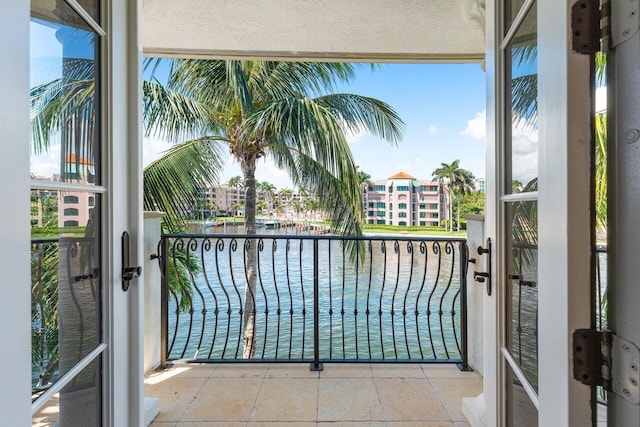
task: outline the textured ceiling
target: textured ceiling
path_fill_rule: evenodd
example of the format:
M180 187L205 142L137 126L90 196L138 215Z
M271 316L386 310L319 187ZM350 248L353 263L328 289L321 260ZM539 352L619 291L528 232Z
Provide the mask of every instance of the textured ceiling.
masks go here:
M181 0L143 0L143 45L145 54L163 56L219 57L270 57L275 58L404 61L443 61L447 62L482 61L484 54L484 0Z

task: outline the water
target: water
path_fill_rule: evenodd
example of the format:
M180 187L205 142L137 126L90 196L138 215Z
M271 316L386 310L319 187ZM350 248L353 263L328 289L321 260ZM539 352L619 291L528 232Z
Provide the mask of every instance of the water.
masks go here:
M366 241L357 249L356 262L340 241L320 240L318 244L319 337L321 358L329 359L460 359L460 243L408 241L404 240ZM183 240L184 247L201 267L199 271L188 274L186 282L193 290L189 305L193 312L177 310L179 298L176 294L170 300L169 333L170 359L195 358L221 359L242 357L242 318L240 312L245 300L244 239L226 238ZM255 295L248 295L256 304L255 357L267 359L310 359L313 351L313 283L314 273L313 240L290 237L271 230L264 230L264 234L275 237L258 240L258 278Z

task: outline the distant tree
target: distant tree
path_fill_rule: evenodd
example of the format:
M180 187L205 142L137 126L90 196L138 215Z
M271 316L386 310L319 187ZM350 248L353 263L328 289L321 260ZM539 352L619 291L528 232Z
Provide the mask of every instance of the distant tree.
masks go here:
M449 226L449 231L453 232L452 210L453 211L451 204L453 202L454 188L459 188L466 185L467 181L473 182L473 176L470 172L460 168L459 166L460 160L458 159L449 164L445 163L441 163L441 167L434 170L432 174L435 179L440 183L446 185L449 203L449 216L448 220Z

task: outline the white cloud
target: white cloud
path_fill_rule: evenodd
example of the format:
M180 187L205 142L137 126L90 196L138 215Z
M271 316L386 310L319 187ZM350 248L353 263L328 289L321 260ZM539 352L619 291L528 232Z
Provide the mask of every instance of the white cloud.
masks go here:
M468 120L466 128L461 132L461 135L470 136L471 138L484 140L486 136L486 109L484 111L477 113L475 117L469 120Z
M431 125L428 127L428 131L429 135L433 136L439 133L440 131L440 129L439 129L433 125Z
M33 175L50 178L54 174L59 174L61 168L60 163L61 149L61 145L60 143L52 145L46 152L31 158L30 171Z
M514 126L512 133L512 176L514 180L518 180L524 184L526 184L534 178L538 176L538 135L536 129L528 129L521 126Z

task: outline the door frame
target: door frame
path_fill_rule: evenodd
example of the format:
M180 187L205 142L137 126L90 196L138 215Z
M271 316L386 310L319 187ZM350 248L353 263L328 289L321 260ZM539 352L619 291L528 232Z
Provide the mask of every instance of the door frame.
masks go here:
M27 425L31 417L30 387L31 382L30 279L30 247L29 200L30 188L28 144L10 143L29 140L29 26L30 2L18 1L3 2L0 18L0 38L3 42L0 48L0 54L4 59L0 65L0 82L2 93L0 97L0 132L3 150L0 159L0 180L2 184L0 210L0 231L4 242L0 246L0 269L2 276L0 286L3 296L0 300L0 345L5 348L6 343L14 343L11 350L11 363L0 363L0 376L4 388L0 402L0 412L6 425Z
M105 303L103 317L103 333L108 347L103 353L103 422L105 426L143 425L143 294L142 277L132 284L128 293L121 290L121 250L120 239L123 231L128 230L132 235L131 262L138 266L142 258L142 229L141 44L140 30L141 1L102 0L102 26L109 33L103 42L102 82L108 90L103 92L103 156L105 163L106 208L103 220L103 296ZM0 176L3 202L0 206L0 227L4 242L0 249L3 297L0 301L0 343L13 343L10 363L0 364L0 374L6 391L0 401L0 412L6 425L29 425L31 418L30 384L31 380L30 255L29 195L31 186L29 145L30 133L29 117L30 1L10 1L3 5L0 17L0 35L4 42L0 49L3 57L12 59L0 64L0 79L3 95L0 99L0 129L3 142L3 154L0 158Z
M538 299L539 425L589 425L591 421L590 389L572 379L571 332L575 329L589 327L590 321L590 181L589 144L591 140L590 121L592 106L589 87L589 58L571 52L570 37L570 10L573 0L537 0L538 26L538 74L539 162L538 221L539 244L538 267ZM501 352L503 346L506 316L503 308L506 282L503 211L501 197L505 189L502 181L504 160L504 98L509 95L504 89L503 59L500 47L502 32L501 0L487 1L487 151L486 236L494 238L496 250L492 257L495 291L492 297L485 296L485 322L488 332L485 338L485 367L484 390L487 409L487 425L505 426L504 401L505 362Z

